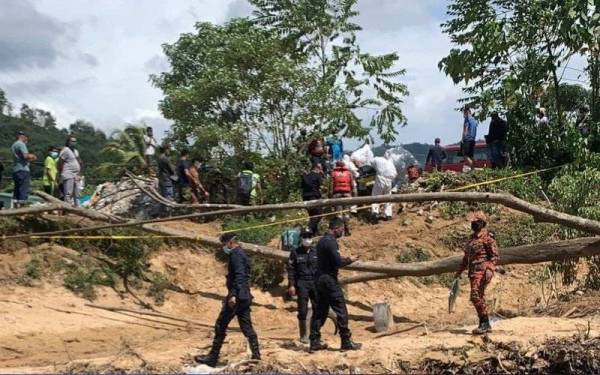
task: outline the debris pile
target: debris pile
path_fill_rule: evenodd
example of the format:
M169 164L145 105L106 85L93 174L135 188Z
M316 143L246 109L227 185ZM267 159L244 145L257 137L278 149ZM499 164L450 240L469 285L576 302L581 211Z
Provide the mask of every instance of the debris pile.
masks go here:
M130 178L124 178L116 183L108 182L98 185L90 200L83 206L94 209L100 212L107 213L123 217L130 217L138 219L152 218L160 215L164 210L164 206L141 191ZM144 188L150 190L156 189L158 185L157 179L143 179L141 178L136 181Z

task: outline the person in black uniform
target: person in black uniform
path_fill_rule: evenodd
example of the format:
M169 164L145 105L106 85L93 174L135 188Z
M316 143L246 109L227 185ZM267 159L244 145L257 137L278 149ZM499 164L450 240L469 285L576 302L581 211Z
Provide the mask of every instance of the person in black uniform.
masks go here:
M253 328L251 320L251 312L250 308L252 301L252 297L249 284L251 267L250 260L248 256L241 247L237 239L237 235L233 233L225 233L220 239L223 245L224 252L229 255L228 272L226 282L228 294L223 302L223 306L215 325L215 335L213 340L212 347L208 355L199 356L195 356L194 360L199 363L215 367L217 363L220 351L226 335L227 328L232 319L237 316L240 328L245 336L248 340L252 354L252 359L261 360L258 338Z
M344 222L340 217L336 217L330 220L328 233L324 235L318 243L316 249L318 261L316 280L317 290L317 305L313 320L311 323L310 346L310 352L326 349L328 346L321 342L321 337L320 330L327 318L330 307L337 316L337 323L341 339L341 350L357 350L361 348L361 344L355 343L351 340L351 332L348 325L348 314L345 299L341 288L338 282L338 272L339 268L344 267L358 260L358 258L341 258L337 238L343 237L344 231Z
M314 280L317 268L317 255L312 243L312 232L306 228L301 234L301 244L297 249L293 249L290 253L287 266L288 276L288 294L291 296L297 295L297 301L300 341L305 344L309 344L306 321L308 310L308 303L310 299L313 311L316 311L316 289Z
M324 173L321 164L313 161L311 171L302 175L300 183L303 201L319 200L322 197L321 192L321 187L323 180ZM307 208L309 216L308 228L310 229L313 235L317 235L319 225L323 211L324 210L320 207Z

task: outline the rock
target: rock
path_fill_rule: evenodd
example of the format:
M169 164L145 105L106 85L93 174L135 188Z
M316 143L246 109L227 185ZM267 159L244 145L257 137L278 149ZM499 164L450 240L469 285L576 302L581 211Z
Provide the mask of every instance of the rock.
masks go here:
M426 223L433 224L434 221L434 217L431 215L430 215L426 217L425 221Z
M144 219L158 216L163 212L164 207L140 191L129 178L125 178L115 183L109 182L99 185L91 199L88 201L87 206L98 211L124 217L132 217L138 219ZM158 189L158 182L156 178L151 180L137 180L140 184L147 188Z
M418 210L417 214L418 216L422 216L424 215L424 211L422 208Z
M406 220L403 220L401 224L403 225L401 226L410 226L412 223L412 221L408 219L404 219Z

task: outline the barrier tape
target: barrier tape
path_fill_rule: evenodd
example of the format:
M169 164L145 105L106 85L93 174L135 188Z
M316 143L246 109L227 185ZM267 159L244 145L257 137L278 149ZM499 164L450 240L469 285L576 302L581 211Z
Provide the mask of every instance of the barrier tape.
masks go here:
M100 240L106 239L119 240L146 239L191 239L187 236L167 235L125 236L123 235L107 235L85 236L81 235L69 236L39 236L33 235L28 238L35 239L46 239L50 240L67 239L77 239ZM466 190L477 187L494 184L498 182L515 179L545 172L561 168L568 164L552 167L505 177L476 183L448 190L444 190L444 192L456 192ZM308 220L311 216L304 216L297 218L284 220L252 226L233 229L216 232L217 235L250 230L293 223ZM360 207L331 212L312 216L316 218L336 215L363 210L372 208L370 205Z

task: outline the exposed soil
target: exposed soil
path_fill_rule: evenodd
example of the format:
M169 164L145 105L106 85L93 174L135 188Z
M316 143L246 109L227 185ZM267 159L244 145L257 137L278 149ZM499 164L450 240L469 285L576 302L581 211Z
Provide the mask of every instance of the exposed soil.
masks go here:
M191 355L207 351L211 342L213 326L226 291L224 284L225 268L210 249L164 248L152 257L151 268L166 275L182 292L168 291L163 305L150 310L142 308L137 299L152 303L144 285L134 289L135 298L121 290L99 287L94 305L124 308L142 312L168 314L163 317L125 311L109 311L98 308L63 287L60 271L52 272L52 263L58 260L77 261L78 252L55 245L44 245L33 248L13 248L0 254L0 373L149 371L158 372L205 371L206 367L191 369ZM332 350L309 355L306 347L297 341L297 325L294 302L284 302L280 290L267 291L254 290L253 320L262 345L263 361L258 364L242 362L234 370L298 372L394 373L427 369L436 372L446 369L455 370L466 363L476 363L498 357L502 345L535 351L549 338L567 338L579 333L594 337L600 333L600 323L597 310L591 310L577 318L560 316L576 307L581 311L600 300L594 293L576 294L548 308L548 314L533 311L538 297L537 289L528 281L528 272L538 266L508 266L506 275L497 275L489 289L488 299L499 315L494 321L494 331L486 338L471 336L470 331L476 323L476 317L468 298L468 286L464 280L454 314L447 312L448 291L440 278L421 279L411 278L384 280L352 285L347 288L353 338L364 345L362 351L342 353L338 351L339 340L329 322L324 329L324 340L332 346ZM408 213L392 221L377 225L355 224L352 237L342 239L342 251L366 259L396 261L400 254L410 248L424 248L434 256L457 254L455 249L449 249L442 241L449 231L467 227L463 221L435 219L431 225L415 213ZM234 321L221 355L221 365L240 363L249 357L246 342ZM390 302L395 324L392 335L383 336L375 332L372 316L372 304ZM15 283L34 252L41 255L46 271L43 278L27 287ZM214 224L179 222L164 224L197 233L209 234L219 228Z

